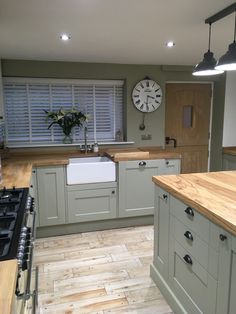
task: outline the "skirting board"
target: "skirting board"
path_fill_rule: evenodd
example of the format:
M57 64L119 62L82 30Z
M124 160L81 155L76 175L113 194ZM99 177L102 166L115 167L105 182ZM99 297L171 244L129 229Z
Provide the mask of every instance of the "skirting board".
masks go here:
M97 231L102 230L119 228L135 226L148 225L153 225L154 222L153 215L148 216L144 216L124 218L117 219L105 220L87 222L71 224L67 224L52 226L38 227L36 231L37 238L55 236L64 235L83 232Z
M157 286L160 290L166 300L172 309L175 314L188 314L180 302L174 294L162 276L153 264L151 264L150 267L150 275L153 280Z

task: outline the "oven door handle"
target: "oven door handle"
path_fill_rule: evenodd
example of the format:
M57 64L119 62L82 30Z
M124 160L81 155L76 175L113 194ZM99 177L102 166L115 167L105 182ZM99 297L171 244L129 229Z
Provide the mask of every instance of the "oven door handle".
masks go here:
M37 265L34 270L35 272L35 290L33 291L32 298L33 305L32 308L32 314L36 314L37 313L38 303L38 282L39 272L39 268Z
M31 290L30 288L31 284L32 270L32 266L33 260L32 262L33 256L33 254L34 244L32 243L30 251L30 257L28 267L27 266L28 271L26 287L25 292L26 299L29 299Z
M33 216L32 229L32 238L33 240L37 237L35 237L36 231L36 211L35 210L30 214Z

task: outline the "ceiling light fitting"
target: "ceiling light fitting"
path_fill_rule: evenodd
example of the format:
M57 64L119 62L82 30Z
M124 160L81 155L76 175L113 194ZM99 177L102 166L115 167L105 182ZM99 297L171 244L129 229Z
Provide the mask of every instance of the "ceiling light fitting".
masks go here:
M236 70L236 40L235 42L236 36L236 3L233 4L205 20L205 24L209 24L209 38L208 51L204 55L203 61L196 65L193 72L193 75L198 76L203 76L220 74L226 71L232 70ZM217 63L211 51L210 52L211 29L211 24L225 17L234 12L235 12L234 36L234 41L230 44L227 52L220 58Z
M64 41L69 41L67 40L71 39L71 36L67 34L63 33L65 34L61 34L60 37L60 39Z
M208 50L204 55L204 57L202 61L198 64L195 67L192 74L195 76L200 76L217 75L223 73L224 71L217 70L216 71L215 66L217 62L215 58L214 59L214 54L210 51L211 33L211 23L209 23L209 33Z
M173 47L174 45L175 47L175 43L172 41L170 41L166 43L166 46L169 48Z

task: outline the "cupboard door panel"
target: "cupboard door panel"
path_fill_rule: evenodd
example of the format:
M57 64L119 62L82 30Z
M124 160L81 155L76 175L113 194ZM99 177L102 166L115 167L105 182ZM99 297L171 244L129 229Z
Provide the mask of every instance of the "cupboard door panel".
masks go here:
M64 168L61 166L55 166L51 167L37 167L37 172L38 200L39 222L40 227L45 226L63 224L65 223L65 179Z
M108 219L116 218L116 188L112 188L108 189L103 189L68 191L68 214L70 223L90 221Z

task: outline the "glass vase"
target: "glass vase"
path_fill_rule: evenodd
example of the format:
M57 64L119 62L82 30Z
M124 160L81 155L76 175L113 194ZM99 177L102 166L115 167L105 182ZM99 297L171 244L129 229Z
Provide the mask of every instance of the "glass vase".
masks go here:
M66 144L71 144L73 141L72 137L70 136L72 135L65 135L64 140L63 138L63 143Z

